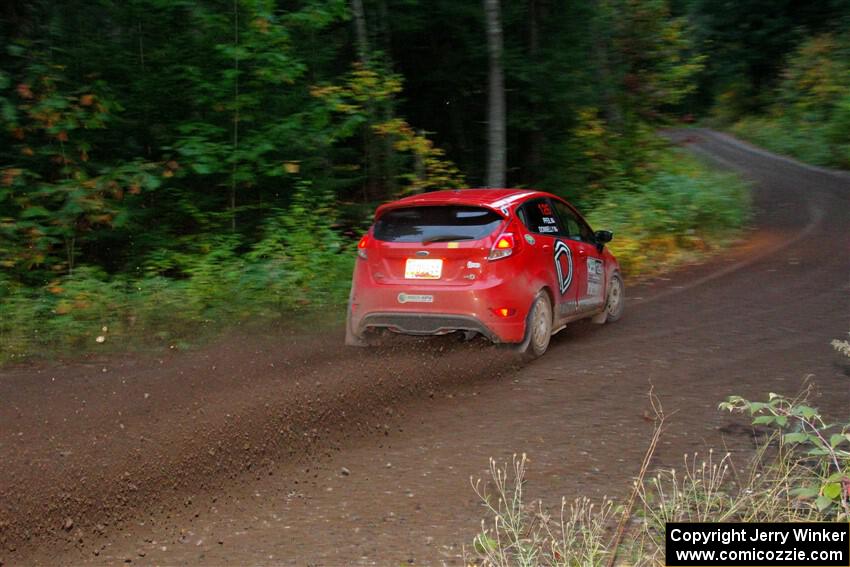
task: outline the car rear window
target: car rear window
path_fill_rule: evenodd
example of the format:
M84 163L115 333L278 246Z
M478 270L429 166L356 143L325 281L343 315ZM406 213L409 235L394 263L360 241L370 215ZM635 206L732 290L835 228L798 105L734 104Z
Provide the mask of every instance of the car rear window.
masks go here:
M378 240L394 242L422 242L428 240L436 241L473 240L482 238L493 232L504 219L495 212L481 207L461 206L421 206L392 209L381 216L375 224L374 235Z

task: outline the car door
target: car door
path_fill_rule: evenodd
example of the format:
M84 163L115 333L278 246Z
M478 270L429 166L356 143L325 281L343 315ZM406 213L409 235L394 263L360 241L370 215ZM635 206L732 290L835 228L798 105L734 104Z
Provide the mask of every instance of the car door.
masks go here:
M574 274L577 297L577 313L593 312L601 308L605 300L605 276L603 256L596 244L594 234L589 226L568 204L555 199L554 204L557 214L561 231L559 235L571 251L574 259Z
M554 299L553 309L558 323L570 318L577 312L577 289L574 283L575 271L572 251L561 236L564 230L559 221L551 200L547 198L535 198L522 205L518 210L518 216L529 232L526 239L534 251L535 257L533 263L539 270L546 284L552 292Z

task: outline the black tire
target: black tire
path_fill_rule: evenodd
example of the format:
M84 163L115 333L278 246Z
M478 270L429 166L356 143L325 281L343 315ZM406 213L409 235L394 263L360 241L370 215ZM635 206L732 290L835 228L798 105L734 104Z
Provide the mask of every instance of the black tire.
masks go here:
M606 318L606 322L616 322L622 317L625 306L625 290L623 280L619 274L613 274L609 287L605 310Z
M526 330L524 339L517 349L520 354L529 359L538 358L545 353L551 340L553 319L552 308L549 298L545 291L540 291L535 297L526 320Z

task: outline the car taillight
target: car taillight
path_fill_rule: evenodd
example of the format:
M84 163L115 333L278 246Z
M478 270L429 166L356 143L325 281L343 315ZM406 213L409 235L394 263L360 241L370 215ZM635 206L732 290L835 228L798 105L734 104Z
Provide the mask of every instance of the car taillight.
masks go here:
M516 309L512 308L503 307L499 308L495 308L491 309L493 313L500 317L505 318L510 317L516 314Z
M511 255L515 248L515 243L513 235L510 233L504 233L495 242L488 256L488 260L495 260L507 257Z
M357 247L358 248L357 252L359 257L363 259L367 259L368 255L366 249L368 242L368 235L364 235L360 240Z

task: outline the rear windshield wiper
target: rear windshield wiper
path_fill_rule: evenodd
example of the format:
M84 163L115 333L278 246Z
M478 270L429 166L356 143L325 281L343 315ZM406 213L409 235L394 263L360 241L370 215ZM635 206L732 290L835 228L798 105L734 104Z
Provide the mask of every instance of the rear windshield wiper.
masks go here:
M438 242L442 242L474 239L474 237L466 235L457 235L450 234L446 235L438 235L427 238L422 240L422 244L428 244Z

